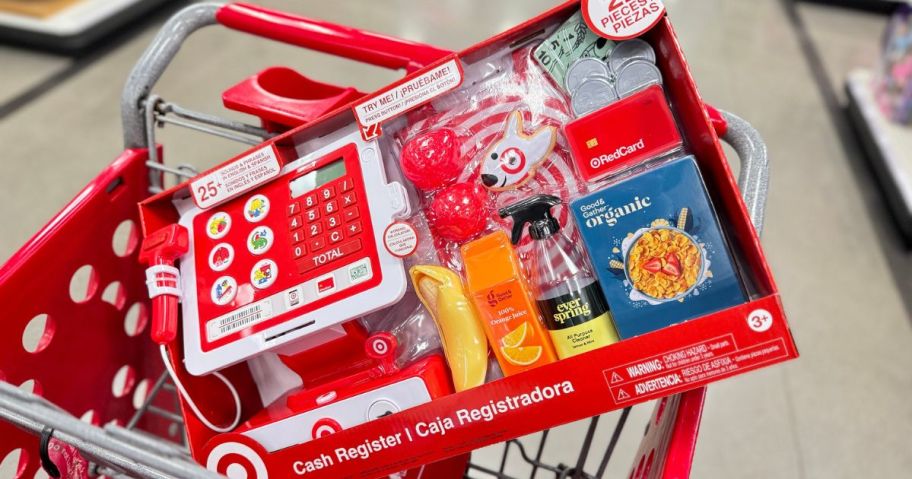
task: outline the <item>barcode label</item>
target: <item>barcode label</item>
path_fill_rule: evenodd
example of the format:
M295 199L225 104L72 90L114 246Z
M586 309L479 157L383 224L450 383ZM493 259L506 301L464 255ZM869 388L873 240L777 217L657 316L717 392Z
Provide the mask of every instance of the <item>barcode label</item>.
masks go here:
M207 322L207 337L209 341L213 341L237 331L253 325L272 317L272 310L271 303L267 300L251 304L241 309L214 319Z

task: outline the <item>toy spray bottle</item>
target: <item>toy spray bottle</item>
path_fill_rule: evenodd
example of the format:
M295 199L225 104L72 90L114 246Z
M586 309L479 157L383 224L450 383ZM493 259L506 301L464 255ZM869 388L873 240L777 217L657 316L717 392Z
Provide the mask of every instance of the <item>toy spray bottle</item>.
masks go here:
M533 240L533 249L531 255L531 281L539 308L559 358L569 357L614 343L619 340L599 283L588 260L578 245L574 243L562 232L558 220L551 215L551 208L562 203L559 198L548 195L535 195L503 208L499 211L501 218L512 217L514 221L511 241L517 245L521 239L525 225L529 222L529 233Z

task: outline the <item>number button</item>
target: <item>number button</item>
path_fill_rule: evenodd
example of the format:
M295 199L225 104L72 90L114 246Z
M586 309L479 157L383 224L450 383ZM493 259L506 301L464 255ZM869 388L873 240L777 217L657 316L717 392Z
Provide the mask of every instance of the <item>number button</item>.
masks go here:
M323 202L330 200L335 195L335 191L334 187L330 186L328 186L323 188L320 192L320 197Z
M339 227L342 223L341 219L339 215L332 215L327 217L325 223L327 230L332 229Z
M348 222L358 218L360 214L358 207L352 207L344 210L343 216L345 221Z
M291 216L300 214L301 208L300 202L294 201L293 201L288 205L287 212L288 216Z
M300 228L303 224L303 222L301 216L294 216L290 218L289 219L289 228L290 230L294 230Z
M318 210L316 208L309 210L305 213L305 215L308 223L314 222L320 218L320 214Z
M337 211L338 209L338 203L335 199L324 204L324 210L326 214L331 214Z
M353 189L354 184L352 180L350 178L346 177L340 183L340 190L343 192L349 191Z
M350 192L351 193L345 193L342 197L342 206L343 208L348 207L354 205L356 201L356 197L354 193Z
M322 231L322 227L320 223L313 223L308 226L308 236L311 238L318 236Z
M356 235L362 231L362 225L360 221L356 221L347 225L346 230L349 237Z
M320 237L310 240L309 245L309 249L313 252L321 250L325 247L325 238Z
M312 208L317 205L318 202L316 193L310 193L305 196L304 201L304 207L307 208Z
M296 230L291 233L292 244L296 244L299 243L305 239L305 236L303 230Z
M306 252L306 250L303 244L299 244L293 247L293 255L294 259L297 259L303 256Z

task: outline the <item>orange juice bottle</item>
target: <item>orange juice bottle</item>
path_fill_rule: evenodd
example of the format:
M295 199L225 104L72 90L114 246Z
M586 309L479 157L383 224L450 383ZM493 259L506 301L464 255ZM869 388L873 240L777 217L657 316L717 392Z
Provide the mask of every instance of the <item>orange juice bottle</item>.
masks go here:
M467 280L467 288L480 314L485 332L502 370L507 376L556 361L557 357L549 337L540 319L540 314L533 300L518 259L506 233L498 231L471 242L461 247Z

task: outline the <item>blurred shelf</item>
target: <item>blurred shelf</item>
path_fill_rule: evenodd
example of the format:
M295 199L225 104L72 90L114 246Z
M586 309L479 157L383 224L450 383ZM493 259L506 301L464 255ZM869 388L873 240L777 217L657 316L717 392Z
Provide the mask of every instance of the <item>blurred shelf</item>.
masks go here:
M907 0L791 0L797 2L809 3L846 8L871 12L887 14L891 13L900 6L908 3Z
M857 132L862 145L871 163L899 229L904 236L907 242L912 242L912 127L896 124L885 117L876 103L871 86L873 75L869 70L859 69L853 71L848 75L845 86L848 97L848 114Z
M103 38L170 0L82 0L47 17L32 16L4 11L0 11L0 42L62 53L78 53L85 50Z

